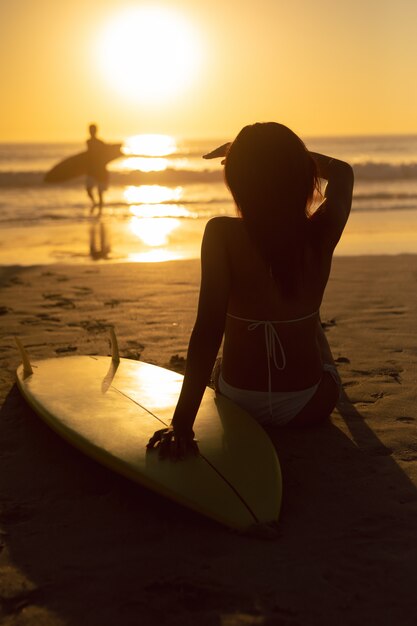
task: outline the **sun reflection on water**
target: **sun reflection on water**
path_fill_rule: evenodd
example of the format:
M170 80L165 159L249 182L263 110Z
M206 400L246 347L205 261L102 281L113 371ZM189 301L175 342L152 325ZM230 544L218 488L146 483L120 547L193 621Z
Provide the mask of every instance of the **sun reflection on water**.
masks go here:
M172 233L182 224L178 218L190 217L190 212L175 203L180 201L184 192L183 188L179 186L174 188L155 184L149 185L127 186L123 192L124 199L128 203L131 216L129 223L129 228L132 234L148 249L129 255L129 260L135 262L159 262L180 259L182 255L170 249ZM125 141L124 153L128 158L120 164L120 169L131 170L135 169L143 172L162 171L168 168L168 159L164 158L176 152L177 146L174 138L167 135L153 134L131 136Z
M134 253L129 255L128 262L136 262L140 263L145 262L154 263L170 261L179 260L183 257L180 254L170 251L164 248L160 249L152 249L148 251L140 253Z
M190 218L194 217L193 214L183 207L179 205L153 204L143 204L139 205L131 205L129 208L131 214L138 218L179 218L183 218L185 217Z
M149 204L158 204L171 201L175 202L179 201L183 193L183 187L178 187L174 188L158 185L141 185L139 186L129 186L124 189L123 194L126 201L130 204L142 203Z
M162 157L170 155L176 152L177 148L175 140L172 136L159 134L142 134L129 137L125 140L124 151L125 155L152 157Z
M169 238L172 233L180 224L179 220L175 218L140 218L133 216L129 225L131 230L143 243L151 249L143 252L131 254L129 260L136 262L160 262L174 260L181 258L181 255L169 249Z
M160 172L165 171L168 167L169 162L166 158L158 157L145 157L133 156L131 157L117 160L112 165L112 170L124 172L140 171L141 172Z
M180 225L180 221L175 218L140 218L133 216L130 222L130 229L146 246L155 247L166 245L169 241L169 235Z

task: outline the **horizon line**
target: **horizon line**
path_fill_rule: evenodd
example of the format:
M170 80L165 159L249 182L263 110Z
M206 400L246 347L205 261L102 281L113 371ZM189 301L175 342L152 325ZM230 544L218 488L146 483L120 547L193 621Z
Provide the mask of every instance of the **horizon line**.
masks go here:
M340 133L310 134L298 133L300 137L308 140L317 139L342 139L387 137L394 138L417 137L417 130L408 132L376 132L354 133ZM137 135L161 134L172 137L177 140L199 141L200 140L217 142L228 141L226 134L222 135L208 135L206 136L194 134L187 136L182 134L176 135L172 133L162 132L158 133L144 132L133 132L125 135L104 134L106 141L116 141L121 140L121 137L128 138ZM26 140L24 139L0 138L0 145L15 144L75 144L84 143L84 139L39 139L33 138Z

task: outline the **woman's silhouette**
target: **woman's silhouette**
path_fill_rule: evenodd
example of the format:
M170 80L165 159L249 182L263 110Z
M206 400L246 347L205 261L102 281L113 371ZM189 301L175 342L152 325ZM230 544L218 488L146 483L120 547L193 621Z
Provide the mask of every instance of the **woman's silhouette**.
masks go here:
M234 141L212 154L225 157L225 179L236 204L238 217L215 217L207 223L203 239L201 256L202 270L199 302L196 322L190 340L183 386L170 428L158 430L150 440L148 447L158 444L161 456L180 458L197 450L191 429L224 335L223 354L216 378L218 391L244 407L263 425L311 425L329 416L335 405L339 394L339 382L329 346L321 327L319 311L330 271L333 252L345 226L351 207L353 176L351 167L345 162L308 151L299 137L287 127L277 123L258 123L243 128ZM311 213L312 203L319 184L319 177L328 181L319 209Z

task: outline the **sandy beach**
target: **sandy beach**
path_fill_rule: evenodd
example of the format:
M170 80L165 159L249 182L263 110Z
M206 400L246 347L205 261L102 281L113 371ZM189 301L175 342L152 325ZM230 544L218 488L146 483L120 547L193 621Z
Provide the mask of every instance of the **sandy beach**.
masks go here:
M344 394L330 422L314 430L271 432L283 468L284 494L279 536L272 542L239 535L114 475L74 450L49 430L23 401L13 380L20 359L12 337L19 336L33 359L78 354L109 354L108 326L115 325L122 355L182 371L198 295L199 261L194 259L164 263L86 264L2 267L0 274L1 358L0 467L0 623L9 626L154 626L240 626L415 625L417 613L417 489L416 377L417 371L417 255L336 257L322 309L322 318L344 385Z

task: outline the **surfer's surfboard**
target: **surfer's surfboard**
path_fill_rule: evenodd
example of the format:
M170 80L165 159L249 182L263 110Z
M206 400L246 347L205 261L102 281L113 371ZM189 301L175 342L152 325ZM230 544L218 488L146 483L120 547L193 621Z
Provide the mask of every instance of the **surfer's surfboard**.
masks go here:
M45 174L44 181L50 183L57 183L66 181L86 174L87 170L88 160L87 161L88 152L86 151L69 157L61 161ZM106 164L122 155L121 148L122 144L104 144L103 149L103 163Z
M180 461L160 460L156 450L147 451L146 444L155 431L169 424L180 392L183 376L167 369L123 358L119 359L116 345L116 357L92 356L71 356L30 362L23 350L23 363L17 370L17 381L24 398L45 422L71 444L100 463L147 488L176 501L231 528L245 531L258 524L277 521L280 511L282 488L280 466L274 447L263 429L242 409L207 387L194 426L199 449L198 456Z

